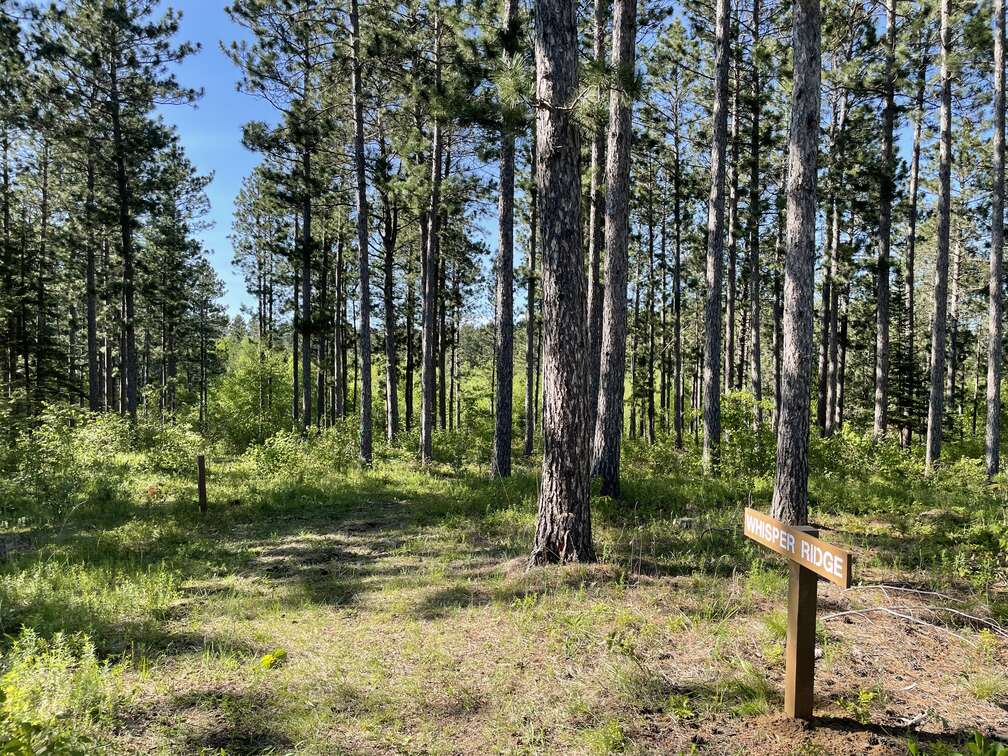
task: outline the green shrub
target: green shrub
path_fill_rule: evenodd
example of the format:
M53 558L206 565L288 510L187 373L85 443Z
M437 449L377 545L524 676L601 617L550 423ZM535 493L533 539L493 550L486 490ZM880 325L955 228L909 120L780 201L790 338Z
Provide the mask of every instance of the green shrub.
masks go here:
M222 348L226 350L227 370L209 387L207 433L214 441L221 441L237 451L243 451L253 444L262 443L280 431L291 427L290 412L292 402L291 369L290 355L285 351L260 351L259 345L247 339L239 342L226 342Z
M127 422L116 416L104 416L86 412L67 404L52 404L45 407L36 425L21 432L17 442L14 501L23 514L35 515L51 523L63 521L75 510L85 504L107 501L122 495L122 463L116 456L132 447L132 436Z
M245 454L252 470L252 483L256 488L267 489L279 484L314 482L336 473L341 473L357 462L359 452L356 423L354 419L348 419L342 423L319 432L312 432L306 439L291 431L281 431L266 439L263 444L250 447Z
M57 633L49 640L43 639L32 630L25 629L2 659L2 675L0 679L0 751L6 754L81 753L92 749L102 722L111 718L123 701L120 667L99 662L93 645L86 636Z
M205 451L206 443L202 436L186 424L170 421L162 424L158 422L141 430L141 446L145 452L145 466L153 472L173 473L183 475L194 473L197 455Z

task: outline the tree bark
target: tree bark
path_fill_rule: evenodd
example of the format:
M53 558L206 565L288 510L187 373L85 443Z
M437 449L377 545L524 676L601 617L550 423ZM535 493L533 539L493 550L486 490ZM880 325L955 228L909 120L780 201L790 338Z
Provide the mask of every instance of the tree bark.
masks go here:
M540 220L542 252L544 326L544 454L538 504L538 523L529 564L595 561L589 500L589 472L588 383L582 360L588 345L585 281L581 240L579 133L573 109L578 91L577 5L573 0L535 0L535 42L538 149L537 184L543 208Z
M950 225L951 177L951 85L950 54L951 37L950 24L950 0L940 0L940 36L941 56L940 72L941 88L938 212L936 266L934 296L934 314L931 337L931 368L925 467L927 472L932 472L940 456L944 394L943 389L945 354Z
M738 58L741 46L733 34L729 39L729 47L734 41L735 45L733 65L734 79L731 88L731 130L728 142L729 160L727 167L729 174L729 201L727 225L727 259L725 307L724 384L724 392L733 391L736 383L735 362L736 327L737 261L737 241L736 237L738 198L738 152L739 120L738 101L740 69ZM737 20L734 26L737 31Z
M394 255L398 236L399 214L398 202L385 194L383 245L384 256L383 267L383 294L385 314L385 337L386 377L385 384L386 406L386 440L391 444L399 433L398 377L398 361L396 331L396 310L394 294Z
M508 110L502 114L503 126L500 137L499 178L499 241L496 277L496 346L495 427L491 459L491 476L508 477L511 473L514 362L513 351L513 243L514 219L515 127L512 114ZM516 9L515 0L504 0L503 11L505 53L509 58L516 50L512 41L515 35Z
M352 43L352 93L354 120L354 147L356 184L358 255L360 296L359 342L361 367L361 388L359 438L360 462L366 466L372 463L372 393L371 348L371 297L369 281L370 272L368 242L368 209L363 130L362 70L358 0L350 0L350 16Z
M589 342L589 427L593 433L592 446L594 447L594 429L598 418L603 318L603 287L600 277L601 262L605 241L605 225L606 199L605 188L607 127L597 123L592 135L591 152L589 211L588 314ZM606 14L609 5L607 0L595 0L593 19L593 56L597 67L602 70L605 64ZM603 100L603 87L597 87L595 95L601 104Z
M306 148L302 156L302 169L304 173L304 184L302 202L301 267L301 285L301 380L302 406L301 413L302 433L306 434L311 425L312 412L311 339L314 324L311 305L312 277L312 253L313 247L311 181L312 167L310 150Z
M706 277L707 291L705 307L705 339L703 385L704 423L703 462L705 470L709 473L717 470L721 432L720 411L721 315L722 262L724 253L725 223L725 178L730 20L730 0L717 0L716 20L715 87L713 113L713 132L711 162L711 184L708 211Z
M122 278L124 310L124 362L125 406L132 422L136 422L137 398L137 367L135 325L135 300L132 191L126 168L126 148L121 119L121 100L118 84L119 51L114 41L109 65L110 81L109 103L112 126L119 226L123 264Z
M887 47L885 69L885 106L883 115L882 150L878 252L876 327L875 400L873 434L877 439L886 433L888 422L889 321L889 273L891 234L891 213L895 167L893 151L893 137L895 117L895 93L896 0L887 0Z
M683 449L683 430L684 420L683 401L684 385L682 372L681 325L682 301L681 293L682 277L681 233L682 229L680 142L680 106L677 99L674 112L674 176L673 181L674 201L673 205L675 245L674 280L674 399L674 414L675 444L678 449Z
M436 307L441 176L443 145L442 127L439 118L435 117L433 127L431 163L431 182L430 205L428 209L428 229L423 282L423 301L421 347L422 354L420 440L420 456L422 464L428 464L432 461L433 451L432 437L434 428L435 390ZM436 83L440 86L440 37L441 33L439 16L435 14L434 24L435 68Z
M406 322L405 343L406 351L404 385L405 423L405 429L408 435L412 430L413 424L414 398L414 343L415 339L414 326L415 304L415 290L413 265L414 255L411 247L407 252L406 273L405 271L406 285L405 314Z
M778 195L776 215L775 262L774 266L773 287L774 291L773 314L774 315L772 341L774 372L774 401L773 426L775 437L779 429L779 424L781 405L783 326L783 257L784 223L780 199L781 191Z
M594 445L594 473L602 478L602 495L618 496L625 381L626 337L627 254L629 230L630 146L632 136L632 87L635 63L636 0L615 0L613 7L612 63L616 73L616 83L610 93L610 118L606 161L605 280L603 299L603 324L597 418Z
M915 269L916 231L918 212L918 194L922 131L924 116L924 100L927 77L928 47L927 31L921 33L920 61L917 71L917 88L915 100L915 121L908 192L909 204L905 281L906 313L905 330L907 387L904 398L901 445L907 449L911 443L914 421L914 400L917 388L916 380L915 315Z
M638 406L639 398L638 375L638 344L640 328L640 275L635 273L633 287L634 291L633 312L633 321L631 331L630 366L630 438L635 440L638 435Z
M947 331L948 351L946 363L945 389L947 406L950 412L956 400L956 379L960 361L959 348L959 324L961 271L963 250L961 234L961 229L957 228L955 242L950 242L952 249L952 257L951 290L949 298L949 308Z
M533 454L538 400L537 385L538 372L536 368L536 319L535 315L536 295L536 254L538 217L537 162L537 136L533 128L531 156L532 184L530 202L530 215L528 257L527 303L526 313L526 364L524 456L529 457ZM589 403L596 404L591 395L589 392Z
M101 409L102 395L99 373L99 361L97 331L97 292L95 274L96 241L94 212L95 204L95 161L93 153L89 151L87 167L87 189L85 213L87 227L86 272L85 270L88 369L88 393L90 410L96 412Z
M341 420L345 418L346 412L346 385L347 371L346 350L344 338L344 329L346 310L345 284L346 272L344 268L344 238L341 219L340 231L337 239L336 258L335 305L333 338L334 342L334 407L333 412L334 418Z
M848 91L843 87L836 106L833 137L834 163L830 201L828 240L828 268L823 289L824 307L823 332L824 360L821 364L821 377L818 408L820 426L823 436L830 437L835 431L837 389L836 384L838 340L838 311L839 293L842 286L840 234L844 212L840 197L844 184L844 165L848 108ZM847 61L852 56L848 49Z
M807 524L808 498L809 391L812 355L815 242L816 232L816 177L818 150L820 95L820 13L818 0L800 0L795 4L793 23L794 73L788 154L786 272L784 285L782 402L778 435L775 482L771 512L774 517L789 524L802 525Z
M761 85L757 51L760 41L761 7L760 0L753 0L752 13L753 54L752 59L753 94L753 107L750 137L751 164L749 210L750 237L749 252L749 315L751 335L750 362L750 379L754 402L753 428L757 430L762 423L762 375L760 335L760 226L762 217L760 173L760 147Z
M656 178L652 163L651 180L648 192L648 259L647 306L648 329L647 336L648 340L647 371L646 386L647 390L646 409L647 416L646 437L649 444L655 444L655 404L654 400L655 378L654 372L655 364L655 226L653 203L653 196L656 189Z
M321 429L326 421L327 351L328 338L320 327L317 350L318 367L316 381L316 397L315 401L316 409L316 427ZM319 278L318 295L319 324L325 323L327 319L328 297L328 286L330 270L331 241L326 232L325 225L323 226L322 241L322 264Z
M992 235L990 259L989 288L987 383L987 415L985 441L986 474L989 481L999 472L1000 421L1001 407L1002 319L1003 273L1002 267L1004 210L1005 152L1005 0L994 0L995 29L994 40L994 126L993 145L994 175L992 197Z

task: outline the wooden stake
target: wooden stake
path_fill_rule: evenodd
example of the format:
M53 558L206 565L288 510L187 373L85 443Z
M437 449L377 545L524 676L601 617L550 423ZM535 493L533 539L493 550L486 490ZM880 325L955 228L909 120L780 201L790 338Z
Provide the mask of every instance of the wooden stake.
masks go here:
M198 489L199 505L199 510L202 514L207 512L206 472L205 467L205 456L201 454L197 456Z
M812 719L817 592L817 574L793 561L789 561L788 629L787 633L786 656L785 695L784 707L786 715L792 718L808 720Z

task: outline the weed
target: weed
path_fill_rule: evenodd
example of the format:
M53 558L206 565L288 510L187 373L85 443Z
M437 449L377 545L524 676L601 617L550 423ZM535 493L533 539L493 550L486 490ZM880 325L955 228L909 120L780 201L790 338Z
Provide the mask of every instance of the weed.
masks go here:
M678 720L683 721L689 720L695 717L696 713L693 708L690 700L688 696L683 694L672 694L666 703L665 710Z
M998 700L1008 695L1008 678L1001 674L993 672L981 671L965 676L962 685L967 692L978 700Z
M763 623L771 639L771 640L780 642L786 639L788 627L788 622L787 613L780 611L772 611L763 618Z
M854 719L863 725L867 725L870 721L870 715L873 704L879 703L881 698L880 690L859 689L856 695L852 698L842 697L838 702L843 709Z
M627 746L627 737L621 723L615 719L609 719L587 731L585 737L585 743L590 752L597 754L607 754L624 752Z

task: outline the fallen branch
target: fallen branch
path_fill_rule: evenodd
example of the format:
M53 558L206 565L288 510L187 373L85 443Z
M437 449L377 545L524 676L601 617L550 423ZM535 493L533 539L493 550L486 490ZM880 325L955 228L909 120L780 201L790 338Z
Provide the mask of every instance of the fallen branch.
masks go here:
M1008 630L994 621L975 616L949 607L920 607L933 612L944 611L981 625L987 628L997 635L1008 639Z
M914 727L926 719L929 713L928 711L925 711L912 718L905 718L897 723L897 726L904 728L909 728Z
M885 584L867 584L852 586L850 590L861 589L868 589L891 590L923 595L933 596L960 603L966 603L962 600L949 595L933 591L929 591Z
M821 620L825 621L846 615L861 615L876 612L882 612L909 622L941 630L953 636L974 648L976 647L976 643L944 626L918 618L908 614L904 614L891 607L872 607L864 609L845 611L823 616ZM913 611L920 607L896 607L903 611Z

